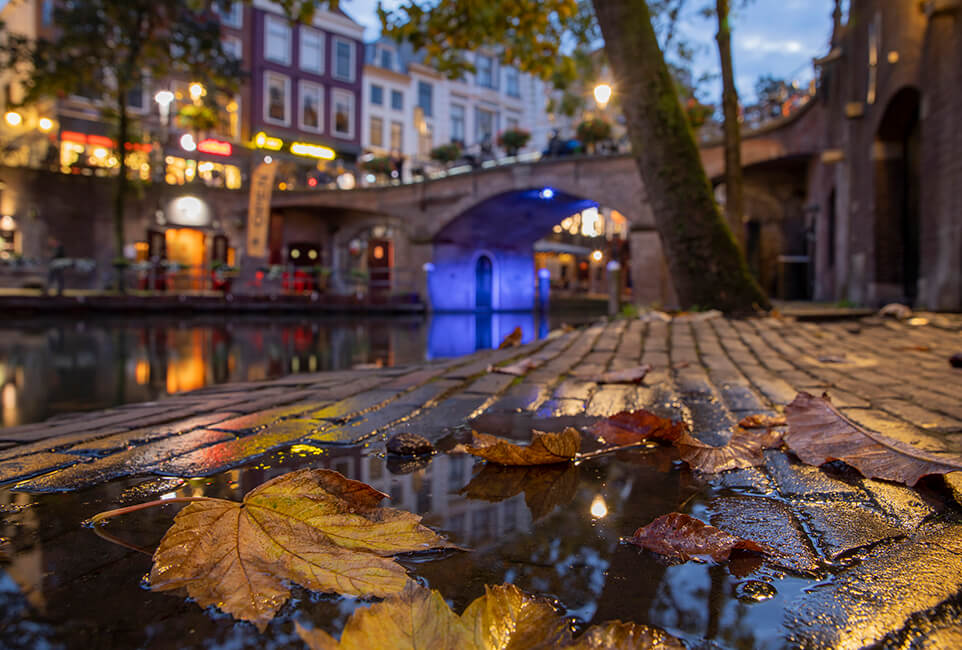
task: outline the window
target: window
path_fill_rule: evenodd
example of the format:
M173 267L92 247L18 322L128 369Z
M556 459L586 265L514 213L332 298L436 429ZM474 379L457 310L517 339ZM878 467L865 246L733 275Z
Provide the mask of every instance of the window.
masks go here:
M399 152L402 150L403 138L403 124L400 122L392 121L390 127L390 148L394 151Z
M348 81L353 81L355 77L354 46L354 42L339 38L334 38L335 58L334 77L341 80Z
M496 88L494 69L494 63L492 57L480 55L476 57L476 79L479 86L490 88Z
M319 85L308 82L300 82L299 87L300 109L300 129L318 132L323 131L323 88Z
M878 67L879 53L881 49L881 29L882 27L881 14L877 11L873 20L869 25L868 36L869 58L868 62L869 66L868 86L866 96L866 103L870 104L874 104L876 100L877 90Z
M47 26L52 25L53 21L53 14L54 4L53 0L44 0L42 4L42 25Z
M222 48L225 54L236 60L241 61L243 60L243 43L241 39L235 36L225 36L222 40Z
M505 69L506 92L507 95L513 97L520 98L520 93L519 74L517 69L509 67Z
M465 109L463 105L451 104L451 140L465 144Z
M323 45L323 34L317 30L301 26L300 31L299 54L299 66L303 70L317 74L322 74L324 68Z
M380 67L387 69L393 69L393 52L389 49L381 48L380 53Z
M143 111L145 107L144 96L144 88L142 82L137 81L127 92L127 105L129 109L137 111Z
M216 108L218 116L218 122L214 129L216 134L229 139L238 139L240 135L240 113L239 109L240 97L239 95L230 96L219 92L216 97Z
M332 92L333 134L348 138L352 138L354 134L354 119L355 115L354 100L354 94L348 91L336 89Z
M430 84L423 81L418 81L418 106L422 109L424 117L430 117L434 114L432 108L433 102L433 86Z
M478 142L492 139L495 132L495 113L492 111L478 108L476 116L476 138Z
M391 108L398 111L403 110L403 95L401 91L395 90L391 90Z
M371 146L380 148L383 147L383 121L381 117L370 116L370 142Z
M379 85L372 84L370 88L371 93L370 98L371 104L380 106L383 105L383 87Z
M265 77L264 118L266 122L285 126L290 124L290 100L291 88L290 79L284 75L268 72Z
M214 3L213 8L220 18L220 21L223 26L238 29L243 28L243 3L239 0L235 0L230 6L228 10L224 10L219 4Z
M264 55L267 60L287 65L291 63L291 27L285 19L276 16L265 15L265 51Z

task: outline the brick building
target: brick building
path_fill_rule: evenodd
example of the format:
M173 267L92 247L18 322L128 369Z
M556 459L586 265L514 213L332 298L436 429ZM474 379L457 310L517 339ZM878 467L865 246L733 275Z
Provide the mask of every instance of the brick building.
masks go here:
M817 212L814 221L815 299L844 299L873 306L898 299L931 309L962 309L962 159L958 156L962 148L962 2L955 0L852 0L847 18L837 9L831 51L816 63L822 71L819 98L828 114L822 132L821 157L814 162L809 178L808 203Z

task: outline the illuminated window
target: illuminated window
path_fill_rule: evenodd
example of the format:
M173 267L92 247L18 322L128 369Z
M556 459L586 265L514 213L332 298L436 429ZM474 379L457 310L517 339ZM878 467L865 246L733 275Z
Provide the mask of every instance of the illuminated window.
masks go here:
M392 121L390 127L390 146L392 150L399 152L402 150L403 138L403 124L396 121Z
M290 103L291 85L290 80L287 76L268 71L265 76L264 118L266 122L286 126L290 124Z
M384 142L383 135L383 120L381 117L371 116L369 125L370 131L370 142L371 146L380 148L383 147Z
M355 98L353 93L340 89L332 90L333 134L347 138L352 138L354 134L354 128Z
M318 132L322 131L323 119L323 88L319 85L308 82L300 82L299 87L300 115L299 117L301 129Z

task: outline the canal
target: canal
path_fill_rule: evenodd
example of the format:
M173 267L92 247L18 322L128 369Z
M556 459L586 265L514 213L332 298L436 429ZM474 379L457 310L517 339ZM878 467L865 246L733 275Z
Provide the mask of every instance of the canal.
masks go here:
M574 325L597 319L597 314L582 312L544 316L528 313L493 313L383 317L338 316L334 317L237 316L180 318L122 317L87 319L6 319L0 323L0 427L16 426L74 412L103 409L122 404L150 401L213 384L264 380L292 374L361 367L406 365L429 359L458 356L497 346L515 327L522 327L524 343L547 335L549 331L566 323Z

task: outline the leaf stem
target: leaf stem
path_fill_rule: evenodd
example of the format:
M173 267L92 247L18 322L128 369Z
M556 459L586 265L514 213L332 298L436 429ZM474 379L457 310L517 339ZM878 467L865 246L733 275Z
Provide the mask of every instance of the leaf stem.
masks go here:
M110 518L127 514L152 507L174 503L179 503L201 501L211 501L218 500L210 497L196 496L190 497L178 497L167 499L161 499L98 513L91 518L90 523L96 525Z
M623 450L646 446L651 441L648 439L644 439L637 442L628 444L608 447L603 447L594 451L585 453L579 453L572 459L576 462L601 456Z

